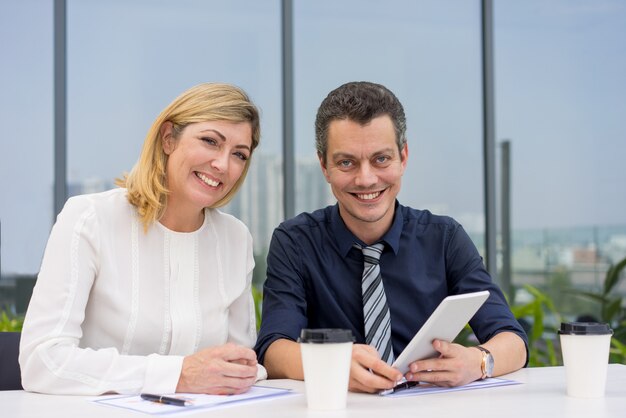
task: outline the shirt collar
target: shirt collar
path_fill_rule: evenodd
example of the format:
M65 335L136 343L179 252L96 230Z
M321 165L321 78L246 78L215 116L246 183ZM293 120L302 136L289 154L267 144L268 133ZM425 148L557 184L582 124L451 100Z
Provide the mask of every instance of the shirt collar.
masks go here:
M362 241L355 236L346 226L339 213L339 208L337 203L331 209L330 217L331 223L331 228L341 254L345 257L352 247L354 243L365 245ZM384 242L397 255L399 250L400 240L404 219L403 221L402 207L396 199L394 210L394 218L391 226L388 231L384 234L380 241Z

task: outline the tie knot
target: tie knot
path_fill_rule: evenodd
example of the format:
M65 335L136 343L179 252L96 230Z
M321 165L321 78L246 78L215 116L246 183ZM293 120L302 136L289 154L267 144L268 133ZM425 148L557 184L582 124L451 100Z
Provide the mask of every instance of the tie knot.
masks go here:
M371 264L378 264L381 255L384 247L384 243L378 243L370 246L364 247L357 245L358 248L360 248L364 256L364 262Z

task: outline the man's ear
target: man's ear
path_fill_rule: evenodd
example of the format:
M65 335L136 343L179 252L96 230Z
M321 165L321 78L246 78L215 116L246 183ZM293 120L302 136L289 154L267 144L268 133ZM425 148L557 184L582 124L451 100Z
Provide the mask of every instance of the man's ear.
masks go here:
M173 136L173 123L170 121L166 121L161 125L160 132L162 143L163 149L166 155L170 155L174 151L175 147Z
M408 149L408 142L406 142L401 152L400 153L401 163L403 171L406 167L408 159L409 150Z
M324 161L324 157L319 153L318 152L318 157L320 164L321 169L323 174L326 179L327 182L331 182L329 180L329 177L327 169L326 164Z

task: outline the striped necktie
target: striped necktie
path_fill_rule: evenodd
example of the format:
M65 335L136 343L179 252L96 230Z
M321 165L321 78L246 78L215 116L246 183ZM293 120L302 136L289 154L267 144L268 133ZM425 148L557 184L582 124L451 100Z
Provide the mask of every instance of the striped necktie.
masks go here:
M389 364L393 364L394 358L391 337L390 315L380 271L379 260L381 254L384 247L384 243L378 243L371 246L365 247L355 244L363 253L364 257L364 269L362 277L362 294L366 343L375 347L383 360Z

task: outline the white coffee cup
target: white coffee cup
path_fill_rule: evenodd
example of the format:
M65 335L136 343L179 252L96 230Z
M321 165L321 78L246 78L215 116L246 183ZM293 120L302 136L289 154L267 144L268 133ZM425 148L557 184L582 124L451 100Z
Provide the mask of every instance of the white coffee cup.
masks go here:
M309 409L324 410L342 409L346 407L352 347L354 339L351 331L342 329L303 329L299 339L304 375L307 403Z
M559 331L561 344L561 348L567 381L567 394L572 397L589 398L604 397L605 390L611 337L613 333L608 324L588 322L572 322L570 323L562 323Z

